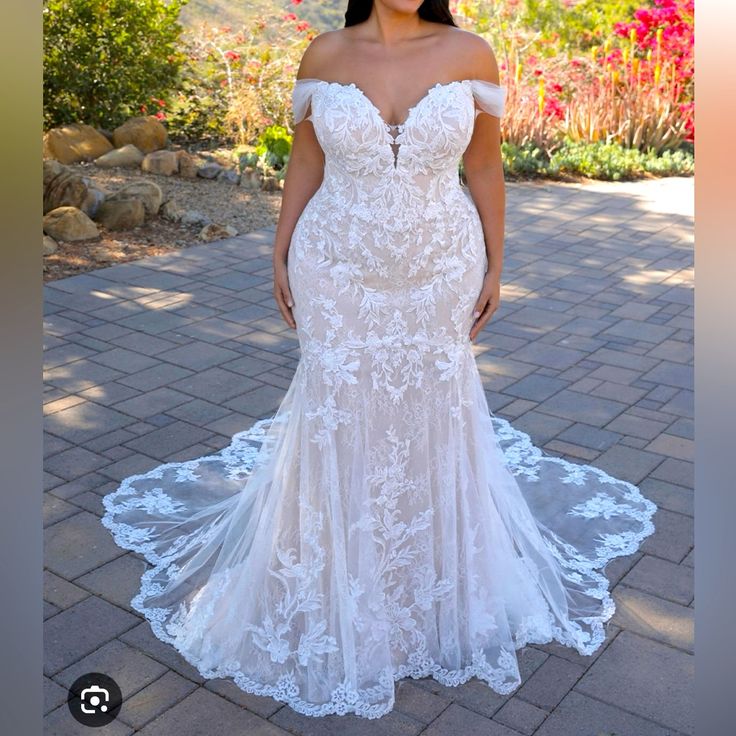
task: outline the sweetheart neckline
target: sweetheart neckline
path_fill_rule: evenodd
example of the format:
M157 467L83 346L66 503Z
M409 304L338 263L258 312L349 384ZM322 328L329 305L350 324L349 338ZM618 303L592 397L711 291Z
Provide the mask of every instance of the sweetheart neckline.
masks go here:
M296 83L309 81L321 83L330 86L337 86L345 88L351 88L357 91L360 95L368 104L384 127L389 130L396 129L400 132L409 122L414 111L426 100L431 96L431 93L440 88L450 87L457 84L464 85L472 83L473 79L452 80L448 82L438 82L428 88L426 92L420 97L418 101L408 108L406 115L402 123L396 124L391 124L387 123L380 110L360 86L353 82L343 82L323 80L318 78L302 78L296 80ZM505 89L504 86L485 80L476 80L500 89Z

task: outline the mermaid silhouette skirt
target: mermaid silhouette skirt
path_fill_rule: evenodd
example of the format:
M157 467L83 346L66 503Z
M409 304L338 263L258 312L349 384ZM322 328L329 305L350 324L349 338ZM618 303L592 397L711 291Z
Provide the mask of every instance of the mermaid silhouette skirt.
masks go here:
M475 79L434 86L413 109L395 137L370 101L356 86L300 79L293 94L296 121L309 117L325 153L324 181L297 221L287 262L301 356L295 374L277 412L233 436L229 447L207 456L161 466L126 479L105 500L104 523L120 546L140 553L151 564L131 605L148 619L156 636L176 648L205 678L230 677L243 691L270 696L309 716L351 713L374 719L393 709L396 679L429 676L450 687L476 676L498 693L509 693L521 684L516 651L527 644L557 641L587 655L601 646L614 606L602 568L614 557L633 553L654 529L651 518L657 508L633 485L595 468L546 455L524 433L490 412L468 335L487 263L480 218L456 171L479 111L501 116L505 88Z

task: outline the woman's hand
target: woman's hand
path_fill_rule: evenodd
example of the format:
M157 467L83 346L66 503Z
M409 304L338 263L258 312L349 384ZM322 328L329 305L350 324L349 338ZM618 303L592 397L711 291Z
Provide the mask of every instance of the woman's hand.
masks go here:
M294 305L289 286L287 267L286 262L280 259L275 259L273 264L274 272L274 296L282 316L286 323L292 328L296 328L296 323L293 315L292 308Z
M500 302L500 275L494 272L488 271L485 276L480 294L475 306L473 316L475 320L471 328L469 336L471 343L489 320L498 307Z

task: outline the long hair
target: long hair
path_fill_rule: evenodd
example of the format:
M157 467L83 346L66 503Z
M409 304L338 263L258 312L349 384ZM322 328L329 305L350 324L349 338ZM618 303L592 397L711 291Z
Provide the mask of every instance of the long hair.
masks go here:
M418 11L418 16L424 20L455 26L457 26L449 9L449 0L424 0ZM345 27L356 25L367 20L372 12L373 4L373 0L348 0L348 3L345 15Z

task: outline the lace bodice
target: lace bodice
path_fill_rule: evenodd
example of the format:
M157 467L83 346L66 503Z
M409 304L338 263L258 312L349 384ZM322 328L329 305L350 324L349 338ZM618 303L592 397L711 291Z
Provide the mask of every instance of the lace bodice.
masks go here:
M393 126L386 122L375 105L357 85L306 78L296 81L293 92L293 110L296 124L305 118L311 119L317 138L325 153L325 172L327 176L335 169L365 178L362 183L367 187L373 187L376 177L394 172L394 180L406 179L406 174L423 175L455 170L459 159L470 142L475 117L482 112L502 117L506 95L506 87L482 80L461 80L435 85L410 109L403 123ZM311 106L311 115L305 115Z

